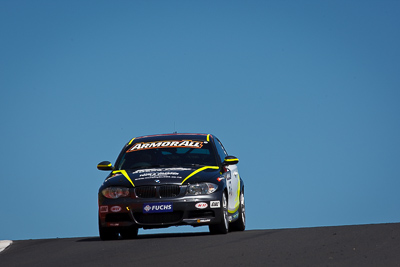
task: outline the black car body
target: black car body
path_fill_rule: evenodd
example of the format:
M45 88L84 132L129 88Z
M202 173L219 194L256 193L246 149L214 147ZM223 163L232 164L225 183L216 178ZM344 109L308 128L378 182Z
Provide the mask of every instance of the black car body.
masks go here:
M109 161L104 161L98 164L98 169L111 171L99 189L98 197L99 211L99 231L101 239L105 240L118 238L119 234L122 238L136 238L139 228L150 229L181 225L190 225L195 226L208 225L211 233L220 234L226 233L230 230L245 230L244 182L239 175L237 167L238 159L233 156L229 156L219 140L211 134L170 134L144 136L132 139L123 148L116 161L114 167Z

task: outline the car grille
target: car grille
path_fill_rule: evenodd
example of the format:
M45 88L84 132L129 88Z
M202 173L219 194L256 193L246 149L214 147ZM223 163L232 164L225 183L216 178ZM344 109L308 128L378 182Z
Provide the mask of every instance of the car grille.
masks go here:
M134 213L133 215L136 221L141 224L165 224L176 223L180 222L183 216L183 212L181 211L174 211L176 212L164 213L156 213L148 214L138 213Z
M179 195L181 190L181 186L177 185L162 185L160 186L144 186L136 187L135 189L135 193L137 197L142 198L162 198L175 197Z
M153 186L143 186L141 187L136 187L135 189L135 193L137 197L142 198L151 198L156 197L157 189L157 187Z

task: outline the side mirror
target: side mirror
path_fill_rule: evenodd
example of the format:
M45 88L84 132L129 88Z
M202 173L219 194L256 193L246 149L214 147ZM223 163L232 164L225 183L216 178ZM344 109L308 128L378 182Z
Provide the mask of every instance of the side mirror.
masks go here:
M233 156L229 156L225 157L223 164L226 165L233 165L238 163L239 161L239 159L237 157Z
M97 169L100 170L105 171L109 171L113 170L113 168L112 164L108 161L102 161L104 162L100 162L97 166Z

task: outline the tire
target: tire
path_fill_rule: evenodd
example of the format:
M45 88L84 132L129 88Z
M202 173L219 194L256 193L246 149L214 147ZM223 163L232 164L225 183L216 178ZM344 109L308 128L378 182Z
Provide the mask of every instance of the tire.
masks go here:
M229 230L228 211L228 204L226 194L224 191L222 198L222 205L221 209L222 211L223 217L220 223L216 224L209 225L209 230L211 234L227 234Z
M129 227L120 230L120 234L123 239L135 239L137 237L138 233L138 227Z
M106 227L102 227L100 223L100 218L99 221L99 233L100 239L104 241L107 240L114 240L118 239L118 232L113 228Z
M245 191L241 190L240 199L239 216L237 220L235 222L231 223L230 228L231 231L244 231L245 229L246 224L245 205L244 192Z

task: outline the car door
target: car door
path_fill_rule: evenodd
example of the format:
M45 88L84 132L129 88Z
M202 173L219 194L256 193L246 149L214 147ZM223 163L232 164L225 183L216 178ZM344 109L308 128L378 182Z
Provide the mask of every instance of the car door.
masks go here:
M232 213L236 212L239 206L240 185L240 179L238 170L237 165L229 165L228 168L230 172L230 180L228 181L229 185L228 209L228 213Z
M237 165L233 165L227 165L226 167L227 171L226 176L226 180L228 192L228 213L232 213L236 212L239 206L240 184L240 178ZM216 142L215 142L218 152L220 155L221 162L224 162L223 161L228 154L227 153L221 142L216 138Z

